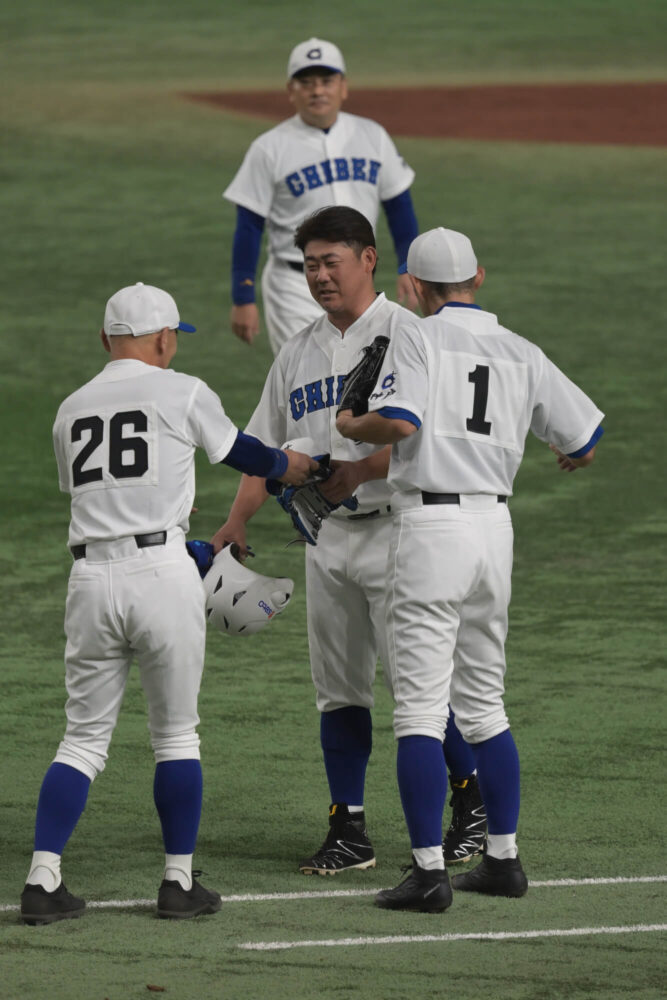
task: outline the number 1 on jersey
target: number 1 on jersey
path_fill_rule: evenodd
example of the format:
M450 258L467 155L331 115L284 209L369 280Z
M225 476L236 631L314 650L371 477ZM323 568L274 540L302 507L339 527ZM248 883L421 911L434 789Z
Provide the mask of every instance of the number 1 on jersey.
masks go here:
M490 435L491 429L491 423L485 420L485 416L488 398L489 366L477 364L475 368L468 376L468 381L474 384L473 412L472 417L466 419L466 426L467 430L486 435Z

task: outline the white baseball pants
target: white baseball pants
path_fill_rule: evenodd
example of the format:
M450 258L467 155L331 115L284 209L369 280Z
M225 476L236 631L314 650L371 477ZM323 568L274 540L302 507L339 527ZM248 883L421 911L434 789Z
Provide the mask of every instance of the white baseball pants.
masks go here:
M420 492L392 496L394 515L388 567L389 584L387 614L390 675L395 697L394 727L396 738L419 733L443 740L450 702L459 729L466 741L477 744L509 728L504 706L505 644L511 588L513 533L509 509L494 496L461 496L460 504L423 506Z
M185 548L183 532L177 528L170 531L166 545L138 548L133 538L86 545L86 557L72 563L65 615L66 648L67 730L54 759L76 768L92 779L103 770L111 737L119 714L130 666L136 656L141 682L148 704L148 726L156 761L199 758L197 702L204 662L205 630L204 591L197 567Z
M269 340L275 357L284 343L322 314L322 309L312 297L304 274L291 268L285 263L270 255L262 273L261 283L263 302L263 311Z
M324 522L316 546L306 546L307 620L312 676L316 691L316 705L321 713L351 706L371 708L374 702L373 690L378 654L386 670L387 659L385 626L386 572L388 550L392 527L390 514L360 521L348 520L343 516L332 516Z

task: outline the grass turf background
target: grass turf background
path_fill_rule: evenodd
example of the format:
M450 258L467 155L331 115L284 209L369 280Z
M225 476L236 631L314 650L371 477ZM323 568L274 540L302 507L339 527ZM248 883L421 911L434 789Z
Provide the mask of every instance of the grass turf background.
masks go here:
M140 279L168 287L201 335L182 339L176 366L208 379L241 427L255 405L271 357L265 339L249 350L228 332L228 274L233 212L219 197L250 141L266 123L188 103L180 95L189 90L281 85L290 46L311 34L334 38L345 51L351 84L528 80L663 79L664 4L477 2L464 10L430 0L415 10L346 2L314 16L292 1L278 4L60 3L54 8L33 0L1 19L2 245L0 366L3 472L0 601L3 642L0 905L16 903L29 862L36 795L63 729L62 619L68 567L66 498L58 493L49 432L58 403L106 360L95 335L109 294ZM516 541L507 702L522 760L521 851L530 879L661 874L660 700L663 695L664 466L661 460L665 303L658 247L665 225L663 150L402 140L399 147L418 173L413 194L422 228L440 223L469 232L489 275L480 302L540 345L605 409L607 432L592 470L562 477L542 444L529 441L512 504ZM504 930L644 923L660 920L659 886L535 889L520 903L460 898L442 919L380 913L368 897L320 901L227 904L220 916L180 927L153 921L150 910L90 913L85 920L42 929L19 927L15 912L0 912L3 998L134 998L155 982L171 997L440 996L658 998L663 982L654 935L256 953L235 950L239 941ZM269 506L259 514L251 536L265 572L293 575L298 587L290 608L270 629L244 644L211 634L201 703L205 804L197 859L223 894L332 888L294 874L295 861L323 836L327 801L305 642L302 552L282 548L292 534ZM152 765L140 688L133 675L105 773L97 782L63 861L66 881L90 900L154 897L161 874L161 845L151 797ZM332 883L335 889L393 884L408 851L395 781L390 699L378 683L374 753L368 775L368 817L380 864L376 871ZM235 475L198 461L198 506L190 535L207 538L223 520L236 488ZM382 222L378 286L392 292L392 251Z

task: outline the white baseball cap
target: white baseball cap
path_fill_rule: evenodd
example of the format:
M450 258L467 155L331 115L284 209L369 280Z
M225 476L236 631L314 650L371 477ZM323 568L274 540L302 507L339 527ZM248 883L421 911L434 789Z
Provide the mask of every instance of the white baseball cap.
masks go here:
M438 227L416 237L409 247L407 259L407 272L417 278L434 282L457 283L473 277L477 272L477 260L470 239L460 232Z
M316 38L312 38L297 45L292 51L289 58L287 70L288 79L292 78L295 74L305 69L316 67L326 69L344 74L346 70L344 60L341 52L336 45L330 42Z
M176 304L172 296L164 290L139 282L134 285L123 288L114 294L107 302L104 319L104 332L109 336L130 334L136 337L157 332L165 328L176 329L186 332L195 332L195 326L181 322Z

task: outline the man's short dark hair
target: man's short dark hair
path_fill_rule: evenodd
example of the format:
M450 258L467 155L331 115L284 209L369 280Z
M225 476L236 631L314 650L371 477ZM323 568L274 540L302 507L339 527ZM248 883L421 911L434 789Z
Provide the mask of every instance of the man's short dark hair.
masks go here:
M375 237L372 226L363 214L349 206L330 206L319 210L304 220L295 232L294 244L304 253L307 244L315 239L331 243L341 243L352 248L359 258L364 249L369 246L376 247Z
M424 285L440 298L450 298L458 292L470 292L474 291L475 275L470 278L460 282L453 283L441 282L437 282L421 279Z

